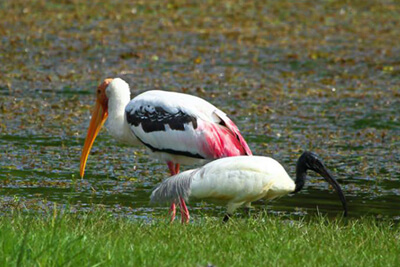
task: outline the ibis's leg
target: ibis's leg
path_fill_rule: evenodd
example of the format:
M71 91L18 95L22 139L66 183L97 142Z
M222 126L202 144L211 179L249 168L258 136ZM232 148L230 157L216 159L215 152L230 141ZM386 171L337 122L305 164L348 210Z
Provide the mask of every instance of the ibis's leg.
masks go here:
M248 216L250 217L251 215L251 208L252 210L251 203L249 202L245 204L244 211L247 215Z
M171 224L175 219L176 211L176 204L173 202L172 201L170 208L169 213L171 216L171 222L170 220ZM175 175L176 174L175 170L175 166L173 162L169 161L168 160L167 164L170 171L171 175Z
M230 202L229 204L228 202L227 208L227 212L223 220L224 223L227 222L234 213L236 209L246 203L243 202L235 203Z
M190 217L189 212L185 203L184 199L181 196L180 198L180 204L181 216L181 220L182 224L190 222L189 221Z
M178 174L180 171L180 164L178 163L176 164L175 165L175 174Z
M229 222L228 221L232 215L228 213L224 216L223 221L223 223Z

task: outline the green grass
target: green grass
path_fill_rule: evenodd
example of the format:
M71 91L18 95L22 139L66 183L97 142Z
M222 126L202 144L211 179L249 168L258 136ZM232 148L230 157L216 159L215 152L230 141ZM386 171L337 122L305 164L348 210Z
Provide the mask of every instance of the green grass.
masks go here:
M188 225L170 224L161 220L147 222L126 218L115 218L105 211L98 211L85 214L70 214L28 215L18 212L0 217L0 266L174 266L205 266L209 264L217 266L376 266L396 266L400 260L400 226L387 221L382 222L367 218L352 220L331 220L321 217L312 217L306 221L294 221L278 216L264 215L256 219L244 219L237 218L225 224L214 218L202 218Z

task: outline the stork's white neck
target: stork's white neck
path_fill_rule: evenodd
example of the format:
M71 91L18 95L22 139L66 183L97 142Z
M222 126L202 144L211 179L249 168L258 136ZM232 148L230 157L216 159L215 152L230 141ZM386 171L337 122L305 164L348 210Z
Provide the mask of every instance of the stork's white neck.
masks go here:
M134 145L140 144L136 138L132 133L128 124L125 118L125 109L126 105L130 102L130 89L128 84L123 80L119 78L114 78L105 91L108 98L108 118L106 123L106 127L110 134L117 140L123 143Z

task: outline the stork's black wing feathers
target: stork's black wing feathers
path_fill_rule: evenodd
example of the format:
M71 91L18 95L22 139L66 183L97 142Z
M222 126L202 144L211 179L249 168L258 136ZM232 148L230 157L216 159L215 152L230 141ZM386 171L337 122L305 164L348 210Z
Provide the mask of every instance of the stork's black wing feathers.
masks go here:
M183 127L191 122L195 130L197 127L197 119L190 115L185 113L181 110L175 113L171 113L167 111L163 108L159 106L154 107L150 106L141 106L141 107L132 112L133 111L126 111L126 116L128 123L136 127L137 127L141 124L143 131L147 133L157 131L166 131L166 124L173 130L178 130L182 131L186 129Z

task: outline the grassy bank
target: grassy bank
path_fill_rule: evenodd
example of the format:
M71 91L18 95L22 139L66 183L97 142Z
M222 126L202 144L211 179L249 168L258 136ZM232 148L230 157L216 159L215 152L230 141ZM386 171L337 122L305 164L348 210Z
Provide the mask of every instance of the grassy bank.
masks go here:
M0 265L5 266L15 265L26 266L169 266L205 266L209 264L217 266L272 266L276 265L317 266L396 266L400 260L400 226L389 222L378 222L368 218L348 221L334 221L324 218L314 217L307 221L293 221L279 217L266 215L256 219L236 219L225 225L214 219L202 219L185 226L178 224L170 225L164 221L142 222L126 218L113 218L106 212L99 211L95 213L75 215L24 215L20 213L0 217Z

